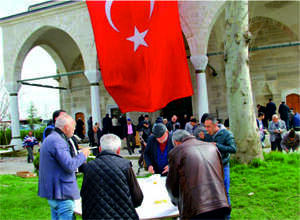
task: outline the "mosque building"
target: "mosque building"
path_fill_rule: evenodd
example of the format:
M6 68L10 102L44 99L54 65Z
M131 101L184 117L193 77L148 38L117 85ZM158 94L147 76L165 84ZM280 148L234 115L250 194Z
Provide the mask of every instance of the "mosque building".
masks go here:
M35 81L23 81L21 76L22 66L27 54L38 45L48 52L55 62L57 67L57 72L50 77L57 79L60 98L60 106L75 118L82 117L86 122L89 116L93 116L94 121L100 121L108 113L113 116L119 117L121 113L117 105L104 87L98 62L93 32L87 7L85 1L48 1L46 2L30 6L28 11L6 17L0 19L3 35L3 53L5 84L9 94L13 141L19 142L20 137L19 132L18 93L22 84L31 84ZM253 97L254 109L257 104L265 105L270 97L278 106L283 99L288 106L300 112L300 43L299 39L300 29L300 1L249 1L249 30L252 36L249 47L249 65ZM150 115L153 121L159 115L169 118L174 114L181 116L185 114L194 115L199 119L203 113L210 112L218 118L228 118L224 54L225 12L227 1L223 1L178 1L181 27L184 38L188 64L193 85L194 95L190 97L173 101L164 108ZM128 116L136 120L142 112L129 112ZM47 76L44 77L45 85L47 84Z

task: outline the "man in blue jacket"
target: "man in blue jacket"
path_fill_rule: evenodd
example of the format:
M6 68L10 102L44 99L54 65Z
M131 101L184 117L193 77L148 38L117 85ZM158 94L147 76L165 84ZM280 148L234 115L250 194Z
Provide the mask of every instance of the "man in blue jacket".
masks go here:
M206 118L205 123L205 127L210 138L208 141L217 146L218 149L221 154L223 164L224 172L224 183L226 190L229 204L231 204L230 201L229 193L230 183L230 172L229 167L230 153L236 153L236 147L233 135L230 131L224 128L222 130L218 125L217 119L210 115Z
M149 172L152 173L164 175L167 175L169 167L168 166L168 154L174 147L173 143L172 142L172 136L169 132L164 124L160 123L155 123L152 129L152 131L153 135L150 136L148 140L146 148L144 154L144 158Z
M75 172L78 167L85 162L89 154L89 149L85 148L79 153L76 156L72 157L70 151L70 147L67 139L73 136L75 125L75 121L68 114L63 114L57 118L54 130L44 141L41 148L40 153L39 179L38 192L39 196L47 199L50 206L52 219L72 219L74 216L73 209L74 211L74 200L79 199L80 196L75 175Z

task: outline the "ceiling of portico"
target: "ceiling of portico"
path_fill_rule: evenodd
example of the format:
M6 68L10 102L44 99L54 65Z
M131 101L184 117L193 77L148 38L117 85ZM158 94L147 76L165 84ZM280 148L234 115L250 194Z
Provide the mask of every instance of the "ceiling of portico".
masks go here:
M279 26L278 31L282 31L290 36L289 40L285 39L281 39L280 43L295 41L299 40L299 29L293 27L299 27L300 14L299 11L300 6L300 2L296 2L269 4L273 2L257 1L249 1L249 29L252 34L253 41L250 43L250 47L256 46L260 46L264 45L261 41L259 45L254 41L259 31L262 35L263 32L268 33L268 29L273 25ZM210 34L208 44L209 52L214 52L223 51L224 47L224 41L223 34L221 34L225 32L225 7L215 22ZM274 38L273 43L271 40L267 43L272 44L279 43L278 38Z

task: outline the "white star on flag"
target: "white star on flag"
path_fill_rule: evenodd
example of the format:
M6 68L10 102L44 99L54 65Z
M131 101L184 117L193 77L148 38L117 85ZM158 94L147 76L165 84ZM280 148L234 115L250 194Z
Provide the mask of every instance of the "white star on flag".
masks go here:
M148 31L148 30L145 31L141 33L139 32L136 26L135 27L134 36L128 37L127 40L134 42L134 53L137 50L140 45L144 45L144 46L148 47L148 46L144 39Z

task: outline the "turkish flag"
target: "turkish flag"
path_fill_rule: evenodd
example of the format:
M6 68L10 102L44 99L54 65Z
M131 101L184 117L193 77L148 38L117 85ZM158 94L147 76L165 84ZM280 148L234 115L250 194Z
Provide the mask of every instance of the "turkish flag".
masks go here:
M99 62L103 81L106 88L117 104L122 112L138 111L143 112L152 112L160 109L166 106L171 101L181 98L191 96L193 92L180 25L177 3L177 1L87 1L87 4L93 28Z

